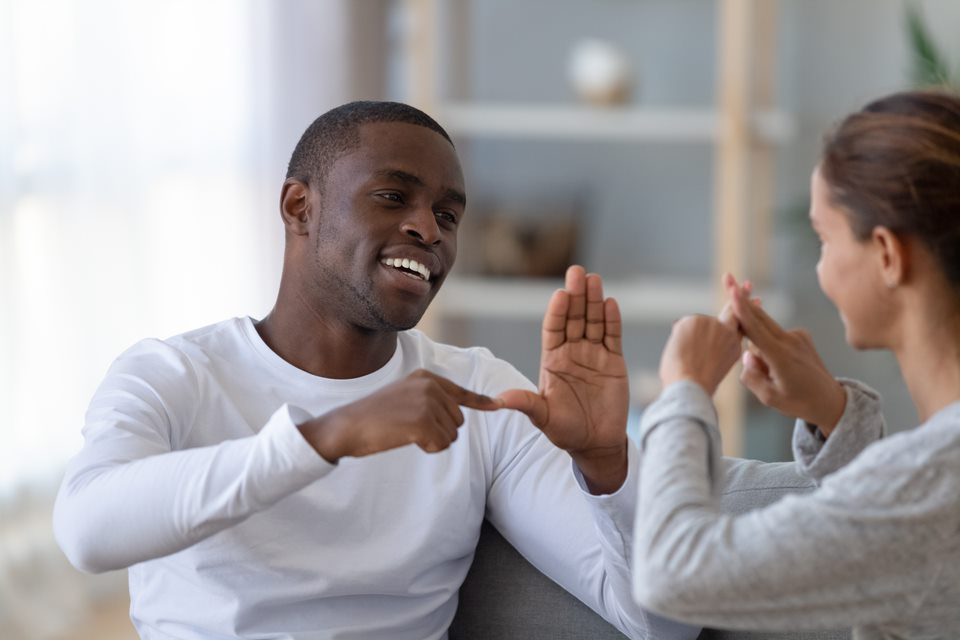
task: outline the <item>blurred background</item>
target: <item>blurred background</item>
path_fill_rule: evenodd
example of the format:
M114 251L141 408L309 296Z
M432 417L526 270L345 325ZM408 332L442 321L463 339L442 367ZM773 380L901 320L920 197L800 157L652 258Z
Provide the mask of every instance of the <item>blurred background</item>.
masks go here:
M832 372L865 380L882 392L891 429L913 427L915 416L891 357L880 353L854 353L845 346L840 321L815 284L816 243L806 224L807 186L823 133L842 116L883 93L953 78L960 66L960 3L953 0L245 0L0 0L0 638L18 640L135 638L128 620L124 573L87 577L68 567L51 536L50 509L65 463L78 447L86 404L113 357L144 336L164 337L237 315L261 317L271 308L279 278L283 234L276 206L287 159L302 131L321 112L351 99L398 99L423 107L452 132L464 167L470 204L461 236L461 259L421 328L446 341L487 346L536 380L540 314L566 263L575 260L604 275L625 311L625 339L637 413L657 390L652 375L672 320L684 313L716 310L716 282L725 268L757 281L769 310L785 324L808 327ZM790 421L758 406L733 387L724 431L729 452L768 460L787 459Z

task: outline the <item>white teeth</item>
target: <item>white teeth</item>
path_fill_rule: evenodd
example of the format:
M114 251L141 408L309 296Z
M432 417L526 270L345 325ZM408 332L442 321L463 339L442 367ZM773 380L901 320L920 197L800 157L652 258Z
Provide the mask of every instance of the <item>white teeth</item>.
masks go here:
M431 272L427 267L412 259L386 258L381 261L384 265L396 268L402 268L419 273L422 278L427 281L430 281Z

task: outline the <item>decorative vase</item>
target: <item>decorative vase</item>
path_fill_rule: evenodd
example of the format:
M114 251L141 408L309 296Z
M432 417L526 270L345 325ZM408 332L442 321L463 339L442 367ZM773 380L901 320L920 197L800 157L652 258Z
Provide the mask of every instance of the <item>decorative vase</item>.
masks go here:
M578 97L586 103L599 106L610 106L626 103L631 92L630 65L628 59L617 47L605 41L597 39L585 39L578 42L571 50L568 62L568 73L571 84Z

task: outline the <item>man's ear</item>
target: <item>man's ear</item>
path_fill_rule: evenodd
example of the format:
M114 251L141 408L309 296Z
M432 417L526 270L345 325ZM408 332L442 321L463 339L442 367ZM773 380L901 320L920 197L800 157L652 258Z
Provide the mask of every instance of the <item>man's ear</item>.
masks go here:
M310 190L307 184L300 180L293 178L287 178L283 184L281 191L280 211L285 226L288 232L297 235L308 235L308 223L311 213Z
M871 233L871 241L876 249L881 271L881 278L884 284L891 289L901 284L908 277L909 263L909 254L907 245L892 231L888 227L876 226Z

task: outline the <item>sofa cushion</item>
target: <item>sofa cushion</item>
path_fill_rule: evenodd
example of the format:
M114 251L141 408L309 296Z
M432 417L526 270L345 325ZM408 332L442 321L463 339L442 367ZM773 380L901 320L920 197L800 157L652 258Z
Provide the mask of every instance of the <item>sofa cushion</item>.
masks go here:
M624 635L585 605L529 564L490 524L485 521L471 569L460 591L458 611L449 631L449 640L503 640L521 638L526 640L623 639ZM727 482L721 497L722 508L727 512L740 513L772 503L787 493L810 491L816 487L812 481L799 474L795 463L768 463L730 458L724 459ZM701 640L849 640L849 631L795 632L758 632L705 630L698 636Z
M625 636L589 608L527 562L488 522L484 521L476 554L468 576L460 590L458 611L449 631L449 640L496 640L500 639L549 640L577 640L587 638L601 640L623 640Z

